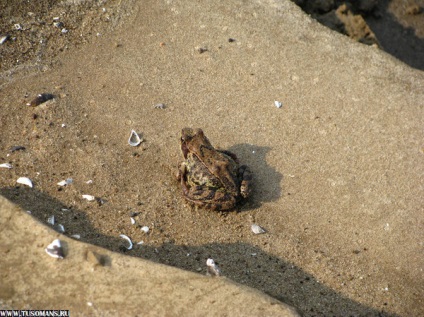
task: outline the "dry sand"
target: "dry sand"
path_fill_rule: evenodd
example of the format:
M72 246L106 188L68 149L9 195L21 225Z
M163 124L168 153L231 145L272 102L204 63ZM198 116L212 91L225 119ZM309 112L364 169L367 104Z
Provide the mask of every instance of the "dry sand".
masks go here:
M424 314L423 291L423 131L424 73L410 68L378 49L359 44L320 25L289 1L238 1L222 2L213 0L193 3L162 1L134 1L124 9L123 22L91 39L90 43L61 53L53 63L41 63L44 67L14 69L2 74L0 160L14 165L10 170L0 169L0 193L45 223L52 214L66 228L66 235L80 234L83 241L130 255L204 274L206 258L213 257L228 279L257 289L297 308L303 316L420 316ZM180 157L178 139L181 127L201 127L214 145L233 151L254 172L254 192L248 202L233 212L219 213L190 207L183 199L175 175ZM55 94L54 100L33 108L25 104L42 92ZM127 142L131 128L143 134L144 141L139 148L131 148ZM126 252L119 234L127 234L134 242L145 241L141 247ZM19 176L27 176L34 181L34 189L15 184ZM130 222L130 213L137 213L136 224L150 226L148 235ZM254 222L267 229L267 234L255 235L249 229ZM102 198L103 204L82 200L82 193ZM62 189L56 183L70 176L75 182ZM24 151L8 152L15 145L26 146ZM282 109L275 108L274 99L283 102ZM166 109L154 109L157 103L165 103ZM13 305L21 306L20 297L16 296ZM201 54L197 48L208 49Z

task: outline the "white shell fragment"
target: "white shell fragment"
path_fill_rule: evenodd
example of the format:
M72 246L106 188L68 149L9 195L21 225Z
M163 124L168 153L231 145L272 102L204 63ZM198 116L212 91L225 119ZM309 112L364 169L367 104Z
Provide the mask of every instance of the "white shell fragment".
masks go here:
M220 270L212 258L208 258L206 262L207 268L207 275L215 276L219 276L221 275L221 271Z
M65 229L63 225L61 224L57 224L57 230L61 233L65 233Z
M137 245L141 245L144 244L144 241L142 240L138 242Z
M0 37L0 45L4 43L9 39L9 35L4 35Z
M71 235L71 237L75 239L79 239L82 237L78 234Z
M252 224L251 227L252 232L256 234L262 234L266 232L266 230L261 227L260 226L256 224Z
M87 200L89 201L93 201L95 200L95 196L89 195L84 195L86 194L82 195L82 198Z
M52 216L47 219L47 221L49 224L54 225L55 223L55 218L53 214Z
M130 217L131 223L133 226L136 222L135 219L132 217Z
M4 164L0 164L0 168L6 168L11 169L12 167L12 165L8 163L2 163Z
M141 231L145 232L143 233L148 233L150 229L149 228L148 226L143 226L142 228L141 226Z
M33 183L32 182L29 178L25 177L22 177L18 178L16 182L30 187L32 188L33 187Z
M137 134L135 130L131 130L131 134L129 138L128 143L129 145L135 147L139 145L142 141L142 140L138 134Z
M65 180L63 180L57 183L57 185L62 186L66 186L72 183L73 181L73 179L72 178L68 178Z
M61 243L59 239L55 239L51 244L49 244L45 250L47 254L51 256L51 257L63 259L64 257L63 249L61 245Z
M128 240L129 245L130 246L126 247L129 251L130 250L133 248L133 244L130 238L127 236L123 234L120 235L121 238L126 240L127 242Z
M157 104L153 107L156 109L165 109L166 108L165 104L161 103Z
M282 103L279 101L274 101L274 104L277 108L281 108L282 107Z

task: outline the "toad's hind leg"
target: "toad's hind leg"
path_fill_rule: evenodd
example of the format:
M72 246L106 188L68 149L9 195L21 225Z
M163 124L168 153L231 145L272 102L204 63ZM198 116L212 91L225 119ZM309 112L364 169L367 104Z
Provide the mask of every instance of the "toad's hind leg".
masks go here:
M246 198L251 194L252 186L251 182L253 177L252 173L248 167L244 165L243 165L239 167L238 174L240 182L240 193L243 198Z

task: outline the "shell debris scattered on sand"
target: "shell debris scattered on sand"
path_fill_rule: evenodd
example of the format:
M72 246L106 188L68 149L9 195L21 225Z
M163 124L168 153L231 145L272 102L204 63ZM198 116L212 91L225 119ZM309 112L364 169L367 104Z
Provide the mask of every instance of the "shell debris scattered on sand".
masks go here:
M9 35L5 34L7 35L0 35L0 45L4 43L9 39Z
M143 140L137 133L135 130L131 130L131 132L130 136L128 140L128 144L131 146L135 147L139 145Z
M207 275L214 276L220 276L221 274L221 272L219 268L216 264L212 258L208 258L206 262L207 268Z
M162 109L162 110L166 108L166 105L162 103L160 103L153 106L155 107L153 108L158 109Z
M133 217L130 217L131 224L134 225L135 225L136 221Z
M63 180L57 183L57 185L62 186L66 186L72 183L73 181L73 179L72 178L68 178L65 180Z
M282 106L282 102L278 101L274 101L274 105L278 108L281 108Z
M18 151L24 151L26 148L24 146L16 145L18 146L13 146L10 148L10 152L12 153Z
M63 259L64 258L64 254L63 249L61 243L59 239L55 239L51 244L49 244L45 250L48 255L52 257L57 258Z
M55 216L53 215L51 216L47 219L47 222L52 225L56 224L55 223Z
M261 227L260 226L256 224L252 224L251 227L252 232L256 234L261 234L266 233L266 230Z
M78 241L81 237L80 234L74 234L70 236L72 237L70 238L78 239Z
M96 199L95 196L85 194L81 196L83 197L82 198L88 201L94 201Z
M0 168L4 168L11 169L12 167L13 166L9 163L2 163L1 165L0 163Z
M38 94L37 97L30 102L25 105L35 107L47 101L54 99L54 95L47 93L41 93L43 94Z
M61 224L57 224L56 227L57 231L61 233L65 233L65 229L63 225Z
M130 238L127 236L123 234L120 234L120 237L128 242L129 246L126 246L127 249L130 250L133 248L133 244Z
M28 186L32 188L33 187L33 183L32 182L29 178L25 177L19 177L16 182L20 184L22 184Z
M148 226L143 226L142 228L141 226L141 231L145 232L143 233L148 233L150 230Z

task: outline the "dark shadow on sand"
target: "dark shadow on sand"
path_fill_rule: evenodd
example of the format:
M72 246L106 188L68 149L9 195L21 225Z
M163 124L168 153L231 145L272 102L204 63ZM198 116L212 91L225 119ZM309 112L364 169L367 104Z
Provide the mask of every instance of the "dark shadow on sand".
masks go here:
M80 240L92 244L131 256L145 259L202 274L206 274L206 258L213 258L220 268L224 276L234 281L257 289L277 299L296 307L302 316L360 316L397 317L397 315L373 309L347 298L316 280L314 276L307 273L295 265L265 252L258 247L243 243L225 244L214 243L198 246L188 246L166 243L159 247L155 247L147 245L137 246L132 250L125 250L122 239L101 234L91 224L86 216L84 211L71 208L56 199L36 190L18 187L0 189L0 194L18 205L25 210L31 210L33 216L37 218L42 224L47 225L46 218L54 214L57 221L64 224L72 222L72 227L78 227L79 232L85 232ZM69 236L78 232L66 232L65 235ZM65 212L61 209L70 209ZM275 280L279 281L276 287Z

